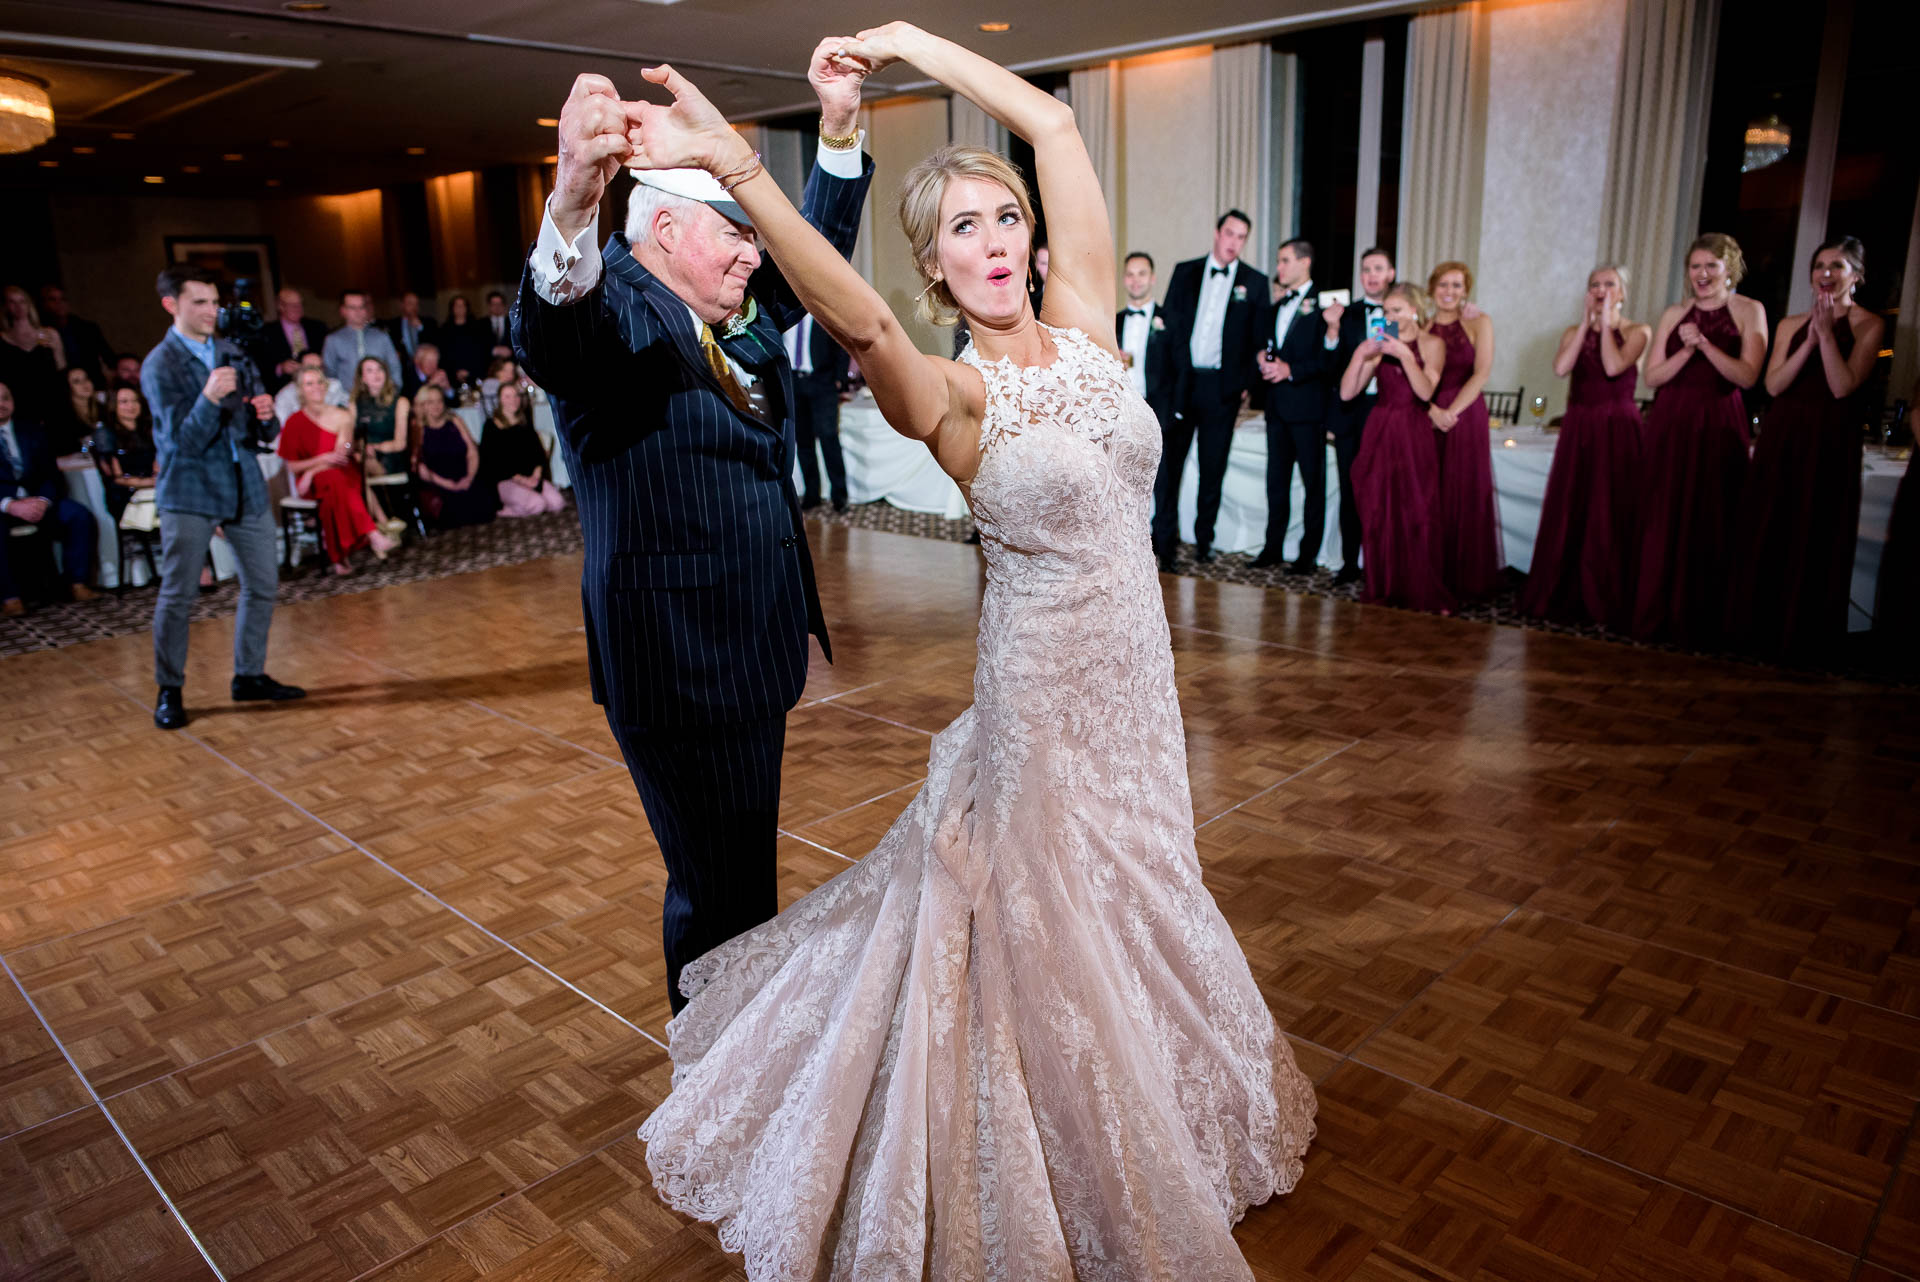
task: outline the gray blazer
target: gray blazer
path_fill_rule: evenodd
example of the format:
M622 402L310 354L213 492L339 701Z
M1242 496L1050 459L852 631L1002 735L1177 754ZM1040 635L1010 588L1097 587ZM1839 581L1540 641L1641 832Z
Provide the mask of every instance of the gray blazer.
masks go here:
M271 441L279 435L279 419L260 422L248 401L267 391L251 360L231 341L215 338L216 360L236 369L236 389L217 405L201 395L211 371L171 328L142 361L141 389L151 409L156 450L156 505L159 510L189 513L219 519L269 510L269 494L251 447L251 440Z

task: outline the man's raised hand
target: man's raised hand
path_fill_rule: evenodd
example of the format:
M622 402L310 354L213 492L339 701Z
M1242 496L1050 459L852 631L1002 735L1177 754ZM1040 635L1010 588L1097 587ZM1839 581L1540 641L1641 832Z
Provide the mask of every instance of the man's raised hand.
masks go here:
M589 72L578 75L560 116L556 183L551 209L557 230L570 242L590 223L608 182L633 151L628 137L630 105L623 102L609 79Z
M855 132L863 85L869 70L864 63L836 57L838 51L850 45L850 37L827 37L816 46L809 66L808 77L821 103L821 132L829 136L844 137Z

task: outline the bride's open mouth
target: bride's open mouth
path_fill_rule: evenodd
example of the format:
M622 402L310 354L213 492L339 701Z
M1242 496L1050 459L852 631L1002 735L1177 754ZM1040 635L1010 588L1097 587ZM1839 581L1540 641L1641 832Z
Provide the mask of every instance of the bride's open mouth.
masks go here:
M1002 267L994 269L988 273L987 278L990 285L1002 286L1012 279L1012 274L1009 268Z

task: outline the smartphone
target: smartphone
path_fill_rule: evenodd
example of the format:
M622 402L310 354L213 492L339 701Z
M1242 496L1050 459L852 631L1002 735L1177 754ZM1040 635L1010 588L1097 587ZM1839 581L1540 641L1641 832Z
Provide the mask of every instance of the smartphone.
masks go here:
M1322 291L1317 297L1317 306L1322 309L1335 305L1345 307L1350 304L1350 291L1346 289Z
M1384 316L1375 316L1369 318L1367 326L1367 336L1369 340L1385 341L1397 337L1397 324L1389 320Z

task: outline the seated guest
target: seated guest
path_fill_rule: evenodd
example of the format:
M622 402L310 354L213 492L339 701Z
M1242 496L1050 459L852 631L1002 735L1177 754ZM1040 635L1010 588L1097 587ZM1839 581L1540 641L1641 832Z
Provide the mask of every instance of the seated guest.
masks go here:
M422 317L420 296L415 292L410 290L402 294L400 301L400 314L386 323L385 327L402 361L403 367L412 361L422 344L433 342L438 328L430 317Z
M300 407L301 401L300 389L297 381L290 380L274 396L274 407L276 415L283 424ZM327 377L325 404L345 408L349 402L348 392L335 378ZM298 369L323 369L323 356L316 348L302 354L297 364Z
M94 555L96 532L94 515L82 504L61 496L63 484L55 459L42 428L15 416L15 400L9 387L0 382L0 612L17 616L25 610L7 558L18 545L9 536L16 526L24 524L46 527L60 542L65 576L73 600L86 601L98 596L85 583Z
M489 326L473 317L470 301L463 295L455 295L449 302L447 315L440 329L441 364L450 374L455 383L467 382L484 369L490 353Z
M437 388L429 386L418 393L413 404L420 420L420 437L414 472L421 484L419 499L422 512L439 528L489 523L493 518L498 500L497 492L481 484L478 448L462 421L449 414L445 397Z
M60 456L83 451L103 417L101 400L92 374L86 366L70 365L64 376L69 396L61 403L48 426L52 446Z
M96 381L107 376L111 353L98 324L72 313L64 288L56 284L43 285L39 294L41 315L45 324L60 336L69 369L77 367L85 370Z
M140 385L142 366L142 358L132 354L121 354L115 358L112 381L115 385L130 384L136 386Z
M378 358L368 357L361 362L351 400L357 437L364 449L363 468L367 477L408 471L411 451L408 399L401 397ZM375 521L391 531L397 524L381 507L373 487L367 487L366 498L369 513Z
M64 396L63 373L66 363L62 342L56 331L42 324L36 308L26 290L16 285L6 285L4 292L4 318L0 320L0 378L13 392L15 410L24 421L43 426L52 421Z
M519 386L509 381L499 388L497 406L490 417L481 448L482 474L494 485L500 501L500 513L511 518L561 510L565 499L547 475L548 453L531 421L526 395Z
M441 350L434 342L423 342L418 346L407 369L402 389L404 395L411 397L420 387L430 384L437 386L444 392L452 392L452 385L447 372L441 365Z
M263 376L270 390L276 393L291 384L300 367L301 357L308 351L321 353L326 336L326 328L320 321L304 316L304 298L297 289L285 288L277 293L278 320L264 329L260 337ZM298 387L293 390L290 411L298 406Z
M332 571L340 576L351 573L350 554L365 544L382 560L398 544L376 526L362 498L363 476L354 459L353 416L348 410L326 404L326 375L322 369L303 368L298 379L302 405L284 424L276 450L286 463L294 494L317 502L323 543Z
M136 492L151 489L156 483L156 453L150 411L138 387L123 385L114 390L110 419L99 424L93 434L90 449L105 482L105 502L116 524Z
M515 360L510 356L495 355L487 362L487 373L480 386L480 402L483 413L490 416L497 406L499 391L503 385L512 384L520 386L524 393L526 386L519 374Z

